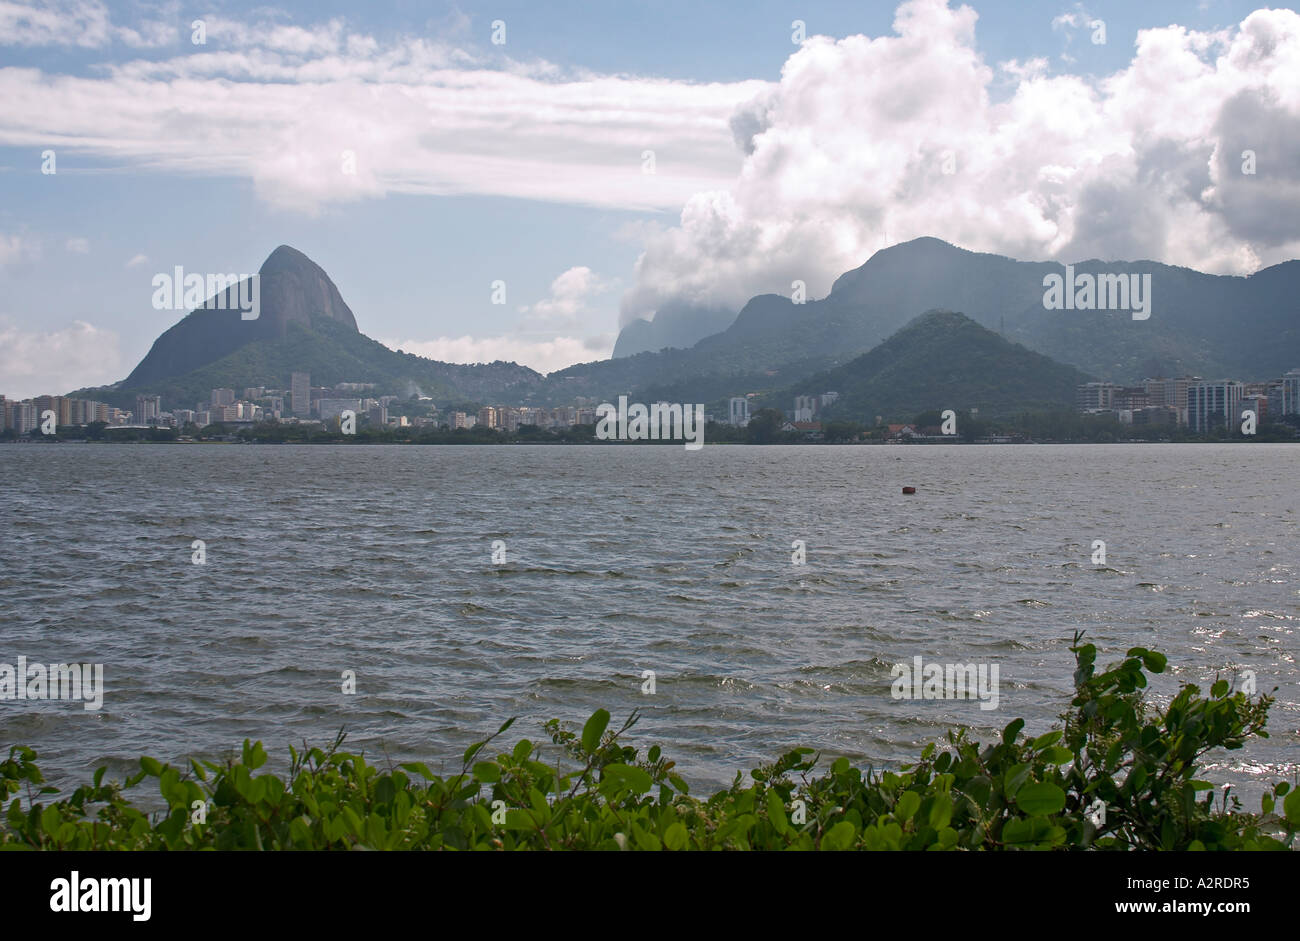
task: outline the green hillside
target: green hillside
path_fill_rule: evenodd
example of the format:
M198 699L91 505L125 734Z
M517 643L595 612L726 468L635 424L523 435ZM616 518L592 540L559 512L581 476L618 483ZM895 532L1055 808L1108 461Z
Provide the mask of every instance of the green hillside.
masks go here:
M184 374L135 384L123 383L115 389L87 390L79 395L131 408L136 394L161 394L165 408L194 408L197 402L208 399L213 388L226 387L238 390L248 386L288 389L293 371L308 371L313 385L331 386L339 382L375 382L375 395L393 394L405 397L415 393L431 396L439 404L472 401L511 401L528 399L542 383L542 377L531 369L512 363L465 365L443 363L395 351L339 323L319 319L310 328L290 322L282 339L255 340L216 360Z
M839 392L841 396L826 416L874 422L876 414L888 420L910 420L923 411L951 409L961 412L977 407L981 417L998 417L1027 409L1073 406L1077 385L1089 381L1090 376L1008 341L960 313L936 310L924 313L874 349L841 366L814 375L772 397L768 404L788 409L795 395Z

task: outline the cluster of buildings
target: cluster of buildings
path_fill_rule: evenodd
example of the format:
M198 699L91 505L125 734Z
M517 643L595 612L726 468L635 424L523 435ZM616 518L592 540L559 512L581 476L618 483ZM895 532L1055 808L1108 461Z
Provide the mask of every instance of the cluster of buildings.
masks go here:
M581 398L578 405L549 408L539 407L485 406L473 414L461 411L449 411L439 419L434 412L431 421L446 425L451 429L479 427L514 432L521 426L534 426L547 429L560 429L580 424L595 424L597 420L595 406Z
M1078 386L1076 392L1076 406L1080 411L1091 414L1111 414L1124 424L1184 426L1195 433L1205 433L1217 426L1230 426L1240 422L1244 411L1253 411L1258 423L1300 413L1300 369L1293 369L1280 379L1249 383L1230 380L1207 381L1195 376L1147 379L1139 385L1125 386L1107 382L1093 382Z
M229 388L211 389L209 396L192 407L164 410L160 395L137 395L134 410L123 410L103 403L49 395L19 402L0 397L0 431L11 429L23 436L40 426L43 412L53 410L58 426L88 425L97 421L123 428L159 427L181 429L190 423L200 428L215 424L246 425L275 420L286 423L333 423L347 412L353 413L361 425L403 427L445 426L451 429L487 428L515 432L522 426L556 429L597 422L595 400L578 399L575 405L550 408L503 406L485 406L475 411L450 410L440 413L430 398L421 396L418 401L427 414L412 417L388 414L396 395L373 396L375 383L345 382L329 387L311 386L309 372L294 372L288 390L250 387L239 392Z
M785 413L791 429L808 430L815 425L819 430L821 413L839 398L839 392L828 392L818 395L800 395L795 397L793 411ZM729 398L728 424L738 427L747 427L751 418L749 396Z
M48 411L54 414L57 425L89 425L99 421L111 426L123 426L130 423L133 413L96 401L75 399L62 396L42 396L20 401L9 399L0 394L0 431L12 430L19 435L26 435L41 425L43 414Z
M368 397L342 394L374 391L374 383L338 383L333 388L311 387L308 373L292 373L289 394L290 415L273 415L279 419L316 420L327 422L337 419L345 411L350 411L373 426L412 427L446 427L451 430L481 428L515 432L521 426L534 426L550 429L595 423L595 404L579 399L577 405L552 408L522 407L491 405L481 407L476 411L450 410L440 413L429 397L419 396L417 400L426 410L426 415L412 416L389 416L389 406L399 397L393 396Z
M596 401L579 398L572 406L544 407L489 405L472 411L450 410L440 413L429 398L418 397L427 414L412 417L388 414L396 395L372 396L375 383L347 382L328 387L312 387L309 373L294 372L288 391L250 386L237 395L235 389L216 388L192 409L163 410L160 396L137 395L133 412L100 402L59 396L42 396L17 402L0 395L0 431L10 430L24 436L42 425L42 416L52 411L58 426L85 426L99 421L110 427L171 427L251 424L273 420L291 423L333 423L348 411L370 426L482 428L514 432L526 425L550 430L597 423ZM1207 381L1195 376L1146 379L1140 385L1128 386L1107 382L1092 382L1076 387L1076 406L1083 413L1113 415L1124 424L1185 427L1197 434L1238 423L1249 409L1260 423L1300 414L1300 369L1294 369L1277 380L1248 383L1231 380ZM821 414L838 400L839 392L796 396L782 428L814 436L821 431ZM746 428L751 418L749 396L730 398L727 423ZM926 429L889 426L890 437L925 437Z

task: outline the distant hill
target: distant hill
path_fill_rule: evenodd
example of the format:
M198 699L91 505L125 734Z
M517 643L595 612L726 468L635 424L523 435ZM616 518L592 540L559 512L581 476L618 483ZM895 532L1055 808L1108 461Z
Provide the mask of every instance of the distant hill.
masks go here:
M1086 374L1005 339L960 313L936 310L919 316L877 347L843 365L807 378L771 397L772 407L789 408L793 396L837 391L841 395L827 415L871 422L878 414L888 420L909 420L923 411L951 409L960 412L978 407L981 418L1002 416L1026 409L1074 406L1076 386L1091 379Z
M921 238L876 252L865 264L837 278L828 296L797 305L784 295L756 295L733 317L725 311L669 304L651 320L627 325L612 359L572 366L546 376L513 363L453 365L389 350L359 332L355 317L326 273L298 250L280 245L261 268L261 312L258 320L244 321L237 310L194 310L160 336L132 374L115 386L76 393L131 408L138 393L163 395L165 408L191 407L216 387L288 387L292 371L308 371L317 386L347 381L376 383L381 394L429 394L440 404L467 402L556 405L584 396L610 401L623 392L642 399L716 403L731 395L801 388L816 374L832 371L875 349L925 310L961 310L974 323L1098 379L1133 382L1149 375L1197 374L1210 378L1264 379L1300 366L1300 261L1286 262L1245 277L1216 276L1148 261L1075 263L1075 274L1150 274L1153 294L1150 319L1134 320L1128 311L1046 310L1043 277L1063 272L1063 266L968 251L934 238ZM1006 388L1015 388L1015 377L1004 374Z
M839 277L826 297L798 305L780 294L752 297L729 327L686 348L649 352L610 362L576 365L551 376L593 395L652 388L671 397L709 401L720 395L783 387L790 372L829 369L875 347L921 312L934 309L961 310L979 324L1101 379L1134 382L1148 375L1196 374L1208 377L1266 378L1300 365L1300 261L1291 261L1242 277L1212 275L1149 261L1076 262L1075 273L1151 274L1153 301L1150 319L1135 322L1127 311L1048 310L1043 307L1044 275L1063 272L1065 266L1050 262L1024 262L993 254L971 252L934 238L921 238L878 251L865 264Z
M212 388L260 386L288 389L292 371L308 371L315 386L349 381L376 383L377 393L407 396L416 392L433 397L438 403L530 401L543 386L542 374L514 363L463 365L444 363L389 349L359 332L354 315L327 274L304 254L283 244L272 252L260 269L260 313L256 320L243 320L231 300L236 288L229 288L224 310L209 300L204 308L194 310L165 332L126 379L112 387L74 392L132 409L136 394L161 394L165 408L193 408L198 401L208 399Z
M735 319L735 310L669 303L659 309L652 320L638 319L622 328L616 341L611 358L623 358L643 352L652 352L667 348L689 348L703 338L726 329Z

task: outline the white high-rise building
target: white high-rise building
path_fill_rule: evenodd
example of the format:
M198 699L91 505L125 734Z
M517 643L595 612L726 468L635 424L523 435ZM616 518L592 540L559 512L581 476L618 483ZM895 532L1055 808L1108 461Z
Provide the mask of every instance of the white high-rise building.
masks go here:
M747 426L750 420L749 403L747 397L732 397L729 401L729 424L740 427Z
M136 400L136 408L134 418L134 423L140 425L157 424L161 411L161 403L160 396L137 395Z
M813 420L818 410L820 402L818 396L795 396L793 422L809 422Z
M1204 433L1219 425L1231 427L1240 423L1240 408L1244 393L1244 385L1239 382L1225 380L1218 382L1201 382L1190 385L1187 392L1188 427L1194 432Z

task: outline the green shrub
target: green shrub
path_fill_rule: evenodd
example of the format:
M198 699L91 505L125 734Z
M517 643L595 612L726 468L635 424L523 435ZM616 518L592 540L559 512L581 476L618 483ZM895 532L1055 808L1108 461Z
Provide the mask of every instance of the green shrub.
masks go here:
M146 757L126 784L103 783L103 768L69 797L41 803L58 791L45 785L32 749L15 745L0 767L0 799L11 800L0 826L0 849L435 849L458 850L569 849L800 849L843 850L1158 849L1167 850L1290 849L1300 822L1300 792L1282 781L1263 797L1260 813L1246 813L1227 790L1216 807L1212 785L1196 778L1197 763L1210 749L1239 749L1250 737L1264 737L1269 695L1252 700L1220 679L1205 696L1188 684L1161 710L1145 699L1146 672L1162 673L1166 658L1143 648L1131 648L1122 662L1098 674L1095 646L1073 642L1076 694L1059 728L1030 740L1017 718L992 745L971 742L965 729L948 733L946 745L928 744L917 762L895 771L864 772L839 757L819 776L814 750L800 747L704 799L696 798L656 745L643 758L622 740L638 716L611 731L606 710L593 713L580 732L547 722L554 762L528 739L489 759L486 749L514 723L466 749L459 774L441 778L420 762L383 770L342 749L342 733L329 748L291 749L287 778L257 771L268 759L260 743L245 743L239 760L191 762L188 772ZM145 814L123 796L146 778L155 778L168 810Z

